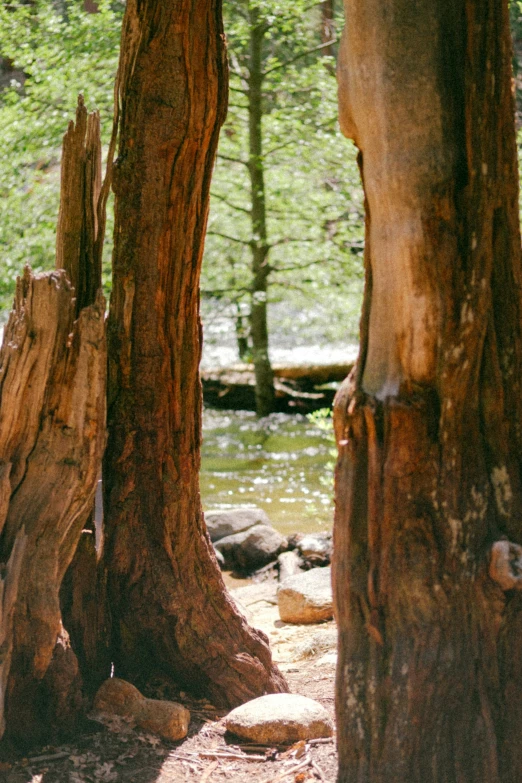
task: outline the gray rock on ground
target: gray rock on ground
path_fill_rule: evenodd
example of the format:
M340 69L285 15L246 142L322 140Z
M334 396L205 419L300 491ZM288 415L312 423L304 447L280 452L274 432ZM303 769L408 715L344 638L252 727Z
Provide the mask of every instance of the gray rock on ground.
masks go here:
M333 617L333 598L331 582L331 567L315 568L309 571L290 577L280 584L277 593L279 614L283 622L298 624L311 624L323 622Z
M319 702L300 695L280 693L266 695L250 701L231 711L226 718L226 727L229 732L241 738L264 745L290 744L302 740L331 737L333 733L333 723L327 711Z
M205 512L204 517L212 543L224 538L236 534L253 527L255 525L260 524L272 527L266 512L258 508L235 508L237 509L218 510Z
M287 548L287 539L270 526L258 524L249 529L221 539L215 543L215 547L224 557L226 567L241 572L251 572L260 568L277 559L278 555Z
M319 533L306 534L298 539L297 548L303 560L311 565L326 565L330 563L332 555L332 536L331 532L317 532Z
M231 590L230 593L234 600L243 606L248 607L261 602L277 605L277 582L266 582L250 584Z
M279 581L281 582L290 577L302 572L301 565L302 567L302 561L297 551L296 550L292 550L281 553L278 558L279 572Z

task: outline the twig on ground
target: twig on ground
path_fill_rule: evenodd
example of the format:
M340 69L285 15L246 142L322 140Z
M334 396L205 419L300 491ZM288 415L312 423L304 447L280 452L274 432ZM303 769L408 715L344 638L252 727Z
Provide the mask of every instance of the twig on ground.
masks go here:
M63 751L50 754L46 754L38 756L28 758L28 762L29 764L42 762L47 761L52 761L59 760L65 758L69 758L72 753Z
M327 779L325 775L320 766L316 762L312 760L311 762L311 766L314 771L318 776L322 783L327 783Z
M201 758L222 759L226 759L248 761L266 761L267 757L264 755L249 755L245 753L236 753L217 751L188 751L193 755L190 757L194 758L194 756Z
M211 763L203 773L201 778L200 783L206 783L213 771L219 766L219 762L216 760Z
M328 744L334 742L334 737L330 737L328 738L320 738L309 740L308 743L311 746L323 744Z
M278 783L287 777L303 770L307 768L310 764L312 760L310 755L301 762L297 764L287 768L287 770L274 777L268 778L261 782L263 783Z

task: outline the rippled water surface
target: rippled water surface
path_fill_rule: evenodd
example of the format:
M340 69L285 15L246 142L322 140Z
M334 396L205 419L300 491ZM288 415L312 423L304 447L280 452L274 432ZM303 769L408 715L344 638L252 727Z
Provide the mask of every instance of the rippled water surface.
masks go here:
M218 411L206 409L204 413L201 486L204 509L258 506L266 511L275 527L285 534L330 529L333 519L332 482L333 444L327 435L303 416L282 414L275 414L258 421L254 413L242 411Z

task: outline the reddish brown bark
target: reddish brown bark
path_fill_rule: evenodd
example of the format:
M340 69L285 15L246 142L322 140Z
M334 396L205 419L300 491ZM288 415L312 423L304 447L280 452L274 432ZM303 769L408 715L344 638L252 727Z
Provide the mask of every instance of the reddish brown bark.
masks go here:
M204 524L198 486L201 430L201 391L198 370L201 347L198 286L208 208L209 184L220 127L226 111L227 72L219 0L183 0L170 4L154 0L128 2L124 25L120 71L121 122L118 158L114 165L115 217L115 245L109 327L109 439L104 468L105 514L105 553L112 620L113 657L118 675L139 682L161 672L189 689L203 691L218 705L234 705L259 694L286 689L283 678L273 664L264 635L247 625L227 596Z
M18 284L14 309L7 324L0 359L0 461L1 465L0 558L2 565L2 606L0 628L3 652L0 673L2 680L0 716L5 719L6 738L26 746L46 738L54 731L72 728L82 706L81 683L77 662L61 622L59 592L62 579L74 553L91 505L105 441L105 364L104 303L101 293L94 305L83 309L76 321L74 292L63 270L33 277L27 269Z
M521 544L522 364L522 273L518 216L518 182L510 75L510 49L507 3L461 0L455 3L360 0L346 0L347 21L339 69L341 125L360 149L367 210L366 281L359 364L338 395L334 411L337 445L334 592L340 639L337 691L339 783L449 783L515 783L522 767L521 714L522 676L517 645L522 633L522 608L516 562L505 564L517 589L502 590L495 569L487 573L491 544L504 537Z

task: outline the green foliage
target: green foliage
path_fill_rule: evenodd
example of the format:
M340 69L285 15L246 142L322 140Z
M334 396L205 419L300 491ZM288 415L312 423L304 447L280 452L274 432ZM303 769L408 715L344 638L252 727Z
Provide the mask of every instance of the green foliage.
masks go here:
M362 279L362 197L354 151L337 127L336 84L332 59L315 49L320 43L320 8L303 2L281 3L271 0L225 0L225 21L231 61L231 87L228 119L222 133L215 173L202 288L210 296L212 310L218 304L247 313L251 284L249 243L253 240L249 215L248 138L245 86L249 63L249 9L257 7L266 30L263 58L263 136L271 273L270 301L278 307L274 328L286 335L299 330L301 341L333 338L356 334ZM1 56L10 58L21 75L0 93L0 195L3 204L0 225L0 306L4 311L10 307L16 277L27 262L37 270L54 266L54 247L59 198L60 143L69 121L73 120L78 92L83 92L88 108L101 110L103 144L108 144L112 123L114 77L117 65L123 2L102 0L97 14L85 13L82 0L36 0L29 4L3 4L0 8ZM105 254L105 284L109 283L112 223L109 209ZM231 236L240 241L227 240L216 233Z
M307 415L307 419L325 435L326 439L332 443L332 447L329 451L330 460L325 465L325 470L324 474L320 476L320 483L324 486L331 488L333 484L335 461L337 454L337 450L335 446L335 438L333 426L333 413L331 408L321 408Z
M202 289L210 296L215 295L225 307L236 301L246 310L251 289L251 243L256 241L250 221L249 138L248 88L252 77L249 45L251 20L248 12L255 6L259 12L259 23L266 28L262 60L263 82L263 162L265 178L270 274L269 301L273 303L283 300L289 304L288 317L279 317L275 326L280 334L298 328L303 341L320 331L323 340L356 337L362 285L363 220L362 191L353 147L339 132L337 117L337 88L332 57L325 57L320 47L320 6L304 2L282 3L270 1L229 0L224 9L231 68L229 114L221 135L213 185Z
M335 440L333 430L333 417L331 408L321 408L307 415L308 420L320 430L327 435L329 440L334 444Z
M0 7L0 40L2 44L1 55L10 59L23 75L0 93L0 135L2 147L0 158L0 196L3 205L0 226L0 305L4 310L10 307L16 277L27 262L36 270L53 268L56 224L59 204L59 168L61 140L69 122L74 116L78 93L83 92L88 109L98 108L101 114L103 140L107 144L112 124L114 78L117 65L123 3L111 4L105 0L99 3L99 13L87 14L79 0L69 0L59 4L44 0L37 0L30 4L5 4ZM111 237L110 225L106 234Z

